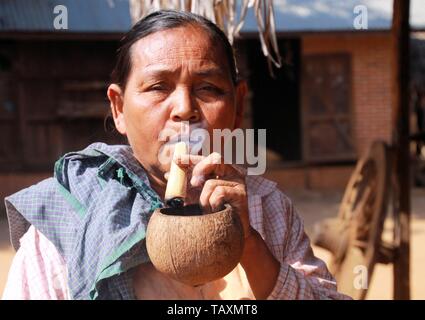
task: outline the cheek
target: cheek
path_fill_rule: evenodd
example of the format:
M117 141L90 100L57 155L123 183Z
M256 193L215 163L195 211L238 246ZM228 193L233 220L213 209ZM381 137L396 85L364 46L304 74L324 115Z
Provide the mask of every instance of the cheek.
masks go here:
M124 114L127 130L127 134L130 141L134 141L139 145L145 145L149 144L151 147L155 146L155 142L158 140L158 136L165 124L168 118L168 115L165 110L156 107L144 99L138 99L136 96L130 99L127 99L124 108Z
M236 114L235 107L230 103L227 104L222 104L207 108L204 109L203 112L206 121L211 128L218 128L222 129L226 128L233 129Z

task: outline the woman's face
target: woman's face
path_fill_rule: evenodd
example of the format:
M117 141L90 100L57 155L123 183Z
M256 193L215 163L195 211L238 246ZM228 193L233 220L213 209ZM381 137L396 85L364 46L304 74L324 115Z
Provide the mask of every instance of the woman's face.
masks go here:
M212 42L206 32L200 27L188 25L187 26L156 32L136 42L131 48L132 66L124 93L118 85L112 84L108 89L108 94L116 127L121 134L126 135L136 157L150 175L162 180L170 165L159 160L159 151L164 152L165 142L159 136L165 132L180 132L182 122L189 123L191 128L205 128L212 138L212 129L236 128L240 125L243 109L243 98L247 87L243 83L235 86L232 82L226 57L222 46Z

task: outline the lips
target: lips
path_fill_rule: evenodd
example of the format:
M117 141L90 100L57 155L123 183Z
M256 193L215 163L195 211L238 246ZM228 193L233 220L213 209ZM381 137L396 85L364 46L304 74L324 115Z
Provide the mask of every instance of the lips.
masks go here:
M204 139L202 136L196 137L198 139L187 139L187 137L182 137L178 136L180 137L174 137L168 141L166 141L163 145L163 147L167 148L174 149L176 143L181 141L185 142L188 148L188 152L191 154L198 154L202 147L203 141L204 143Z
M179 142L184 142L189 145L202 143L205 139L203 136L191 137L190 137L178 135L168 139L165 143L168 144L175 144Z
M174 148L174 145L179 142L184 142L187 144L189 153L194 154L198 154L202 147L204 142L208 137L209 134L207 129L205 129L206 126L204 122L199 122L194 124L187 122L181 122L180 125L180 130L175 130L168 128L163 130L160 134L161 140L164 141L163 145L166 149L170 148Z

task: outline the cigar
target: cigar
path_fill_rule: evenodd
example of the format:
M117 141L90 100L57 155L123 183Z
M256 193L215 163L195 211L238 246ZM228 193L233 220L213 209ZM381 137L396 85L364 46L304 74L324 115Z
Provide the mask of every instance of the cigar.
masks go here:
M185 170L181 169L174 161L176 156L184 155L188 153L186 143L184 142L178 142L175 146L173 158L170 169L165 195L165 204L170 207L178 208L183 207L186 195L187 179Z

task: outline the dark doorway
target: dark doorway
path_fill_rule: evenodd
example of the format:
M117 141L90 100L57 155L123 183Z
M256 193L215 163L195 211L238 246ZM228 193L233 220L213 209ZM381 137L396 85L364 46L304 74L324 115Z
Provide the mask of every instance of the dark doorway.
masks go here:
M273 68L274 78L270 74L267 61L262 52L259 39L248 39L244 41L244 46L247 57L247 65L249 76L248 80L250 89L252 93L252 119L254 128L259 129L263 128L267 129L267 148L272 150L280 155L285 163L290 162L298 162L302 159L300 110L299 105L299 89L300 83L299 79L300 61L300 43L299 39L279 39L278 43L283 62L283 65L281 69Z

